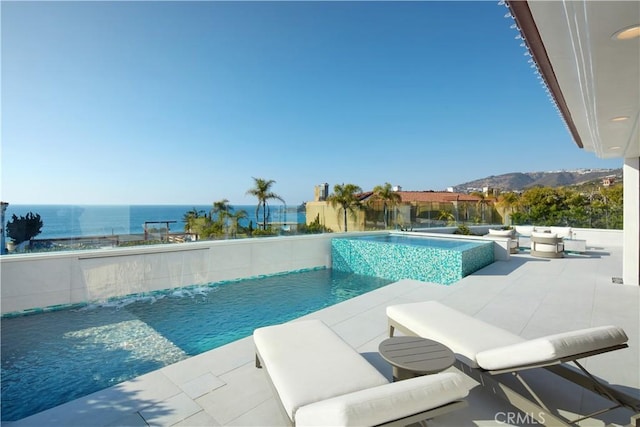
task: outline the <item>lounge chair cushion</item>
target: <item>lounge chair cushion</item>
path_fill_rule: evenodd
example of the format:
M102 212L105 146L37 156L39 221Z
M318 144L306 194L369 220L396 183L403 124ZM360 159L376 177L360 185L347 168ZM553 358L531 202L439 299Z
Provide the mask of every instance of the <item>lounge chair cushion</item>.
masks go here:
M480 352L475 356L479 366L487 370L496 370L505 369L532 364L538 364L556 361L562 358L626 343L628 338L621 328L613 326L601 326L556 334L529 340L518 344L509 345Z
M527 340L509 332L434 301L404 304L387 307L387 315L391 321L403 326L416 335L436 340L447 346L455 353L457 358L469 366L489 370L499 370L528 365L550 363L566 357L626 343L628 339L623 329L613 326L602 326L578 330Z
M387 379L358 353L320 320L306 320L255 329L253 336L254 341L262 359L266 362L265 366L274 386L278 391L282 403L291 420L295 420L298 408L305 405L352 392L389 383Z
M460 374L452 372L444 372L438 374L418 377L351 393L346 395L311 404L300 408L296 414L296 426L373 426L428 410L467 396L468 390Z
M524 339L503 329L489 324L434 301L429 301L388 306L386 311L389 318L411 331L415 335L437 341L449 347L455 353L457 358L466 364L475 368L479 367L475 357L479 352L509 345L521 343Z

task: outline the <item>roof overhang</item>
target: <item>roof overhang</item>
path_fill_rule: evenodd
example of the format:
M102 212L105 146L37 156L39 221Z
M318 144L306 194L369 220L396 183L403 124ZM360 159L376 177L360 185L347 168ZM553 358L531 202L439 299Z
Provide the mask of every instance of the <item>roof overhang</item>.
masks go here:
M640 37L619 41L614 35L623 29L640 24L640 1L591 1L587 0L535 1L514 0L507 4L544 81L573 138L577 145L601 158L625 158L640 157Z

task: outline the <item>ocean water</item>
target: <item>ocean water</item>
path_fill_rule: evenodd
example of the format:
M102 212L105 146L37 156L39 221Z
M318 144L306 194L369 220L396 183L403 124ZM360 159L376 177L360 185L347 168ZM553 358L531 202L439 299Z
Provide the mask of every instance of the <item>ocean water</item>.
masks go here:
M134 234L144 233L144 222L155 221L177 221L168 225L171 232L179 232L184 231L184 217L186 213L194 209L208 214L213 205L14 205L10 204L6 209L5 222L11 221L12 215L23 216L30 212L40 215L43 222L42 232L35 239ZM289 206L275 205L270 207L270 216L268 220L272 222L290 222L305 223L305 212L297 212L296 206ZM240 221L240 226L247 226L251 220L256 228L255 205L232 205L235 211L243 209L247 212L248 217ZM150 227L161 228L166 224L151 224ZM260 223L262 218L260 213Z

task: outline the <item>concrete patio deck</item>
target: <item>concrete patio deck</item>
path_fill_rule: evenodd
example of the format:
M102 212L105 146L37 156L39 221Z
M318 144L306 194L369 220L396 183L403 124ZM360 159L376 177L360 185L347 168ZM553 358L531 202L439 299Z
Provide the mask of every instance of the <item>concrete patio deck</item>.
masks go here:
M640 287L612 283L612 278L622 275L622 247L589 248L585 254L571 254L562 259L535 259L526 252L512 256L510 261L495 263L449 286L403 280L364 295L306 316L323 320L390 379L392 369L377 353L378 344L387 336L386 305L427 300L435 300L527 338L596 325L614 324L623 327L629 337L629 348L585 359L583 365L598 377L631 395L638 397L640 393ZM7 425L14 427L55 425L74 426L274 426L285 425L264 372L254 366L253 338L249 337L107 389ZM466 408L434 419L429 425L440 426L536 425L535 421L522 414L518 417L513 407L478 385L471 390ZM528 372L528 379L540 386L553 405L561 408L561 413L583 413L599 408L600 398L544 371L536 369ZM624 408L584 421L581 425L597 426L613 424L628 426L632 413Z

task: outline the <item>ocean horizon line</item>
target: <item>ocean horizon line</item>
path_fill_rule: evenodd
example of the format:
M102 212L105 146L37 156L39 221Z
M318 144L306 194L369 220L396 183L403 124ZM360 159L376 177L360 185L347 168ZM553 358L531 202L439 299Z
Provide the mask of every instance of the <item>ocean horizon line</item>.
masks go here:
M209 203L137 203L133 204L119 203L8 203L8 206L82 206L115 206L119 207L136 206L172 206L176 207L191 206L213 206L214 202ZM231 206L257 206L259 203L236 203L228 202L227 204ZM307 202L293 204L283 203L285 204L268 202L269 206L298 206Z

